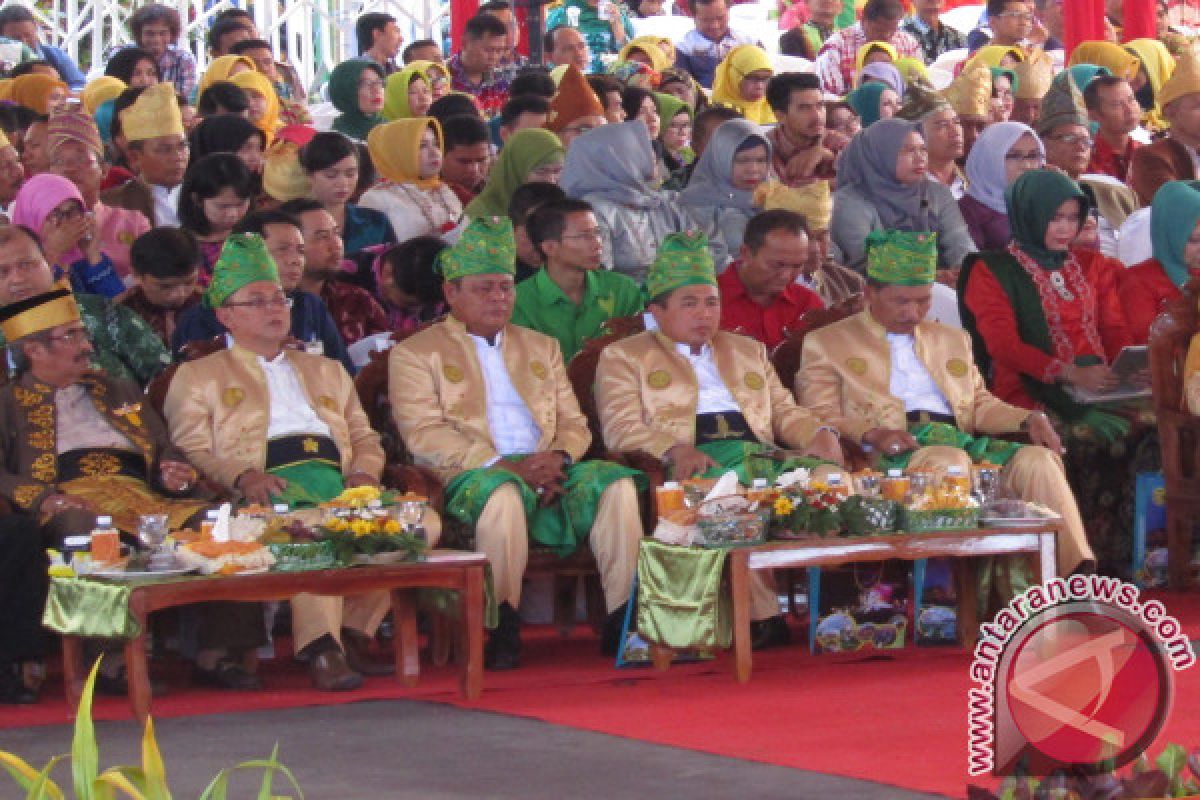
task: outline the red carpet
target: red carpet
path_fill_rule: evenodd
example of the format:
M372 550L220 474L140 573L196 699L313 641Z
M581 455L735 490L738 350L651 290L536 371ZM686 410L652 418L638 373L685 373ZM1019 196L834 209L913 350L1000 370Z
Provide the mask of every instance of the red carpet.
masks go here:
M425 667L419 686L408 691L389 679L371 679L360 691L334 695L311 691L303 668L286 658L264 666L265 691L233 694L189 688L185 674L167 675L170 693L154 702L156 718L400 698L445 702L464 707L535 718L562 725L727 756L869 780L962 798L967 782L965 741L969 654L957 648L908 648L889 657L811 656L799 646L757 654L751 683L740 685L733 680L726 657L707 664L680 665L663 674L647 668L616 670L596 653L596 639L581 633L565 641L547 629L529 633L522 669L486 676L483 698L471 704L457 697L457 676L453 669ZM1167 741L1200 746L1200 668L1177 674L1176 707L1155 752ZM40 704L29 708L3 707L0 728L61 723L69 721L59 683L50 683ZM1200 637L1200 594L1165 594L1160 597L1193 638ZM97 701L97 718L127 719L129 710L122 699L104 698Z

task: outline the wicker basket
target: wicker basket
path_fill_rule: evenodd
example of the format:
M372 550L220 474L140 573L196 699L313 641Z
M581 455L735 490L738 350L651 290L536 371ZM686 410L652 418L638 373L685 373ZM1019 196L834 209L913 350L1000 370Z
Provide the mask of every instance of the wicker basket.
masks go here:
M269 544L268 548L277 561L272 570L283 572L295 572L328 569L337 566L334 550L330 542L302 542Z
M901 509L899 529L906 532L920 532L974 529L978 527L979 508L963 508L957 509L915 510Z
M723 510L708 515L702 505L697 523L699 534L694 542L700 546L710 548L722 548L744 546L759 544L765 540L767 527L771 516L771 508L762 508L751 511L735 511ZM728 498L716 498L709 502L715 504Z

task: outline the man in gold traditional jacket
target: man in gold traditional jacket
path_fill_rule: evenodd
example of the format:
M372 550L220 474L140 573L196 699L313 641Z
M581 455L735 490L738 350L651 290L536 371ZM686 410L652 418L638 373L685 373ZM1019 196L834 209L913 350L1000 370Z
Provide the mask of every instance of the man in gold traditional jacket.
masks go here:
M0 390L0 494L17 509L38 517L47 546L60 548L63 537L92 531L99 515L111 516L114 526L127 535L136 533L140 514L165 514L172 528L182 527L208 507L206 501L192 497L198 473L169 441L163 421L144 402L140 388L89 368L93 351L74 296L64 281L44 291L0 308L0 327L20 370L14 382ZM198 615L198 647L195 678L198 682L233 689L255 688L258 679L227 658L226 653L250 651L263 642L262 616L256 605L222 603L207 605ZM124 690L122 659L116 653L105 659L97 686L108 694Z
M485 664L495 670L519 666L519 604L530 536L566 556L586 538L596 558L609 614L603 639L605 652L615 652L631 587L642 530L633 470L600 461L580 461L592 439L566 374L558 342L551 337L510 323L515 301L515 244L508 219L473 220L458 243L438 257L450 316L394 347L389 358L389 396L396 424L416 463L434 468L447 483L447 512L475 529L476 548L489 556L501 617L485 648Z
M179 366L163 404L173 442L210 477L254 503L288 502L293 505L314 505L334 498L347 486L377 485L385 459L379 440L360 405L352 380L337 361L289 348L290 302L280 285L277 270L261 237L254 234L232 234L225 244L204 299L229 331L231 347ZM298 594L292 601L295 648L309 659L312 683L321 690L346 690L360 686L362 674L386 674L392 667L369 657L370 641L391 605L386 591L343 598ZM440 529L435 516L427 520L427 531L435 542Z
M844 437L860 443L879 455L882 467L923 467L936 470L957 464L969 475L973 460L1002 465L1001 489L1045 506L1063 515L1065 528L1058 541L1058 568L1061 574L1094 567L1094 557L1060 459L1061 441L1045 414L1007 404L989 393L974 362L970 339L963 331L926 320L936 268L936 234L882 231L868 237L867 310L811 333L805 339L795 392L805 407L836 425ZM1019 431L1028 434L1032 444L1023 446L986 437Z
M791 393L781 383L761 342L718 329L721 307L713 261L704 235L675 233L665 239L647 277L647 293L658 328L608 345L600 356L594 388L606 445L617 451L641 450L666 461L674 478L680 480L714 469L736 469L744 482L753 470L767 470L760 476L771 479L796 460L763 458L779 443L816 459L840 463L843 457L836 429L820 424L818 416L797 405ZM757 577L751 584L755 646L785 643L788 631L780 614L776 593Z

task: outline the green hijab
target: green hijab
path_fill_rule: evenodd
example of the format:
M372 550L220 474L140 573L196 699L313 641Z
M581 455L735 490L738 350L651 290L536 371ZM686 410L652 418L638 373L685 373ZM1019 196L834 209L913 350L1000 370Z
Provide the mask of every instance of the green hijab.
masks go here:
M653 96L661 122L660 128L664 130L668 127L675 116L682 112L687 112L690 118L694 116L693 108L686 103L673 95L659 92L652 92Z
M429 83L423 67L430 62L415 62L388 77L386 83L384 106L382 112L383 117L389 121L413 116L409 103L408 93L410 85L415 79L419 78Z
M1067 257L1068 251L1052 251L1045 248L1045 235L1048 225L1064 202L1075 198L1079 201L1081 225L1092 204L1076 182L1059 172L1045 169L1027 171L1006 189L1005 198L1011 234L1015 244L1043 268L1053 270L1061 268Z
M1012 69L1007 67L989 67L994 83L995 78L1000 77L1005 77L1009 78L1011 91L1015 94L1018 88L1019 82L1016 72Z
M871 81L863 84L846 95L846 101L860 118L862 128L865 129L869 127L880 119L880 107L883 92L890 87L883 83L875 81Z
M474 219L485 217L507 217L509 200L517 188L526 182L530 172L543 166L564 160L565 150L556 134L540 127L520 130L510 136L501 150L482 191L467 205L465 212L468 217Z
M330 101L341 114L335 119L332 126L334 130L358 140L365 140L371 129L385 120L381 114L364 114L358 107L358 84L362 73L369 69L374 71L382 81L387 79L381 66L364 59L355 59L338 64L329 76L328 89Z
M1174 285L1182 288L1190 278L1188 267L1184 261L1184 248L1200 220L1200 181L1172 181L1163 184L1155 194L1151 206L1151 234L1154 258L1160 263Z

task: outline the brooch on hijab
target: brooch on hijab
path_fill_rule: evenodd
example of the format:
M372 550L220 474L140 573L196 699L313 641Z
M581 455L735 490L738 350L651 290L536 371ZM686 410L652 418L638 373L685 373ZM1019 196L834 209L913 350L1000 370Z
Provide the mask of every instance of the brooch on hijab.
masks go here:
M1074 302L1075 296L1067 286L1065 277L1061 271L1052 271L1049 276L1050 283L1061 298L1067 302Z

